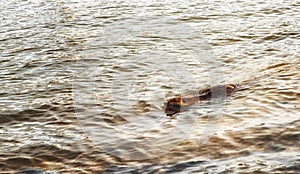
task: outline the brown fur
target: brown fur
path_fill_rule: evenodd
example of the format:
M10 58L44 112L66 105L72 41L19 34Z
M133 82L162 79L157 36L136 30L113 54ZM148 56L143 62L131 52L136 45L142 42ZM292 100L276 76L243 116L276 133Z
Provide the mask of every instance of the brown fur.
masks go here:
M177 113L187 110L189 106L191 106L200 101L205 101L211 99L213 96L213 98L226 97L222 95L226 94L228 96L232 94L232 93L236 88L236 86L232 84L226 84L228 85L223 85L217 86L203 90L199 91L199 95L193 96L181 97L177 97L166 100L164 104L164 110L166 114L166 115L171 116Z

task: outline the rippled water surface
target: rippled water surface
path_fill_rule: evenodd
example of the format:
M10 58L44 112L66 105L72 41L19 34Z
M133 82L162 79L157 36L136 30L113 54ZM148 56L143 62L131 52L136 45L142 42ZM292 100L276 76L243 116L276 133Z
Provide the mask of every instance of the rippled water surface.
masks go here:
M53 173L300 173L300 72L300 33L299 28L300 2L296 0L288 1L142 1L74 1L70 0L44 1L0 1L0 128L0 172L11 173L22 171L46 171ZM221 84L236 84L239 89L223 101L211 101L198 103L188 110L170 117L164 115L163 104L166 99L176 96L194 95L200 89Z

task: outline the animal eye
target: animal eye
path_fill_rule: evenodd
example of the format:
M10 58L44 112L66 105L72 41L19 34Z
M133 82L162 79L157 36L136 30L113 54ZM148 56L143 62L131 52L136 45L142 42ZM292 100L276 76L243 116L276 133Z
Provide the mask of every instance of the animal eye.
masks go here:
M185 103L186 103L186 99L182 99L182 102Z

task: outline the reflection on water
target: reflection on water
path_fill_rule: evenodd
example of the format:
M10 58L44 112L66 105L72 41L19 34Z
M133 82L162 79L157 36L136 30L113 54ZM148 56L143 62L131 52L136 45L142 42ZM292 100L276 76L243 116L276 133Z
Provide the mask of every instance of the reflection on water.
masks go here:
M0 79L0 138L1 146L0 170L7 173L30 169L61 173L103 172L108 173L190 173L253 173L257 172L274 173L296 173L300 171L299 143L300 139L299 102L300 98L299 73L300 66L299 47L299 2L295 1L284 2L279 1L269 2L262 1L242 2L177 2L75 1L0 1ZM172 118L166 117L163 112L163 101L174 96L194 94L200 89L225 82L239 85L239 90L221 104L211 103L202 103ZM205 136L214 135L205 143Z

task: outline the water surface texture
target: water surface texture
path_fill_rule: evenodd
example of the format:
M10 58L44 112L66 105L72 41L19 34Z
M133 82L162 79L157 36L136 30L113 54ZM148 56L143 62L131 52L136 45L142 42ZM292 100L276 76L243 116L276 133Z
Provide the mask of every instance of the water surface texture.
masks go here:
M5 0L0 3L0 172L15 173L23 170L47 171L51 173L300 173L300 28L300 2L296 0L286 1L159 1L118 1L74 0L29 1ZM168 118L163 111L163 102L167 99L175 96L195 94L200 89L215 85L234 83L240 89L223 101L202 102L183 112Z

